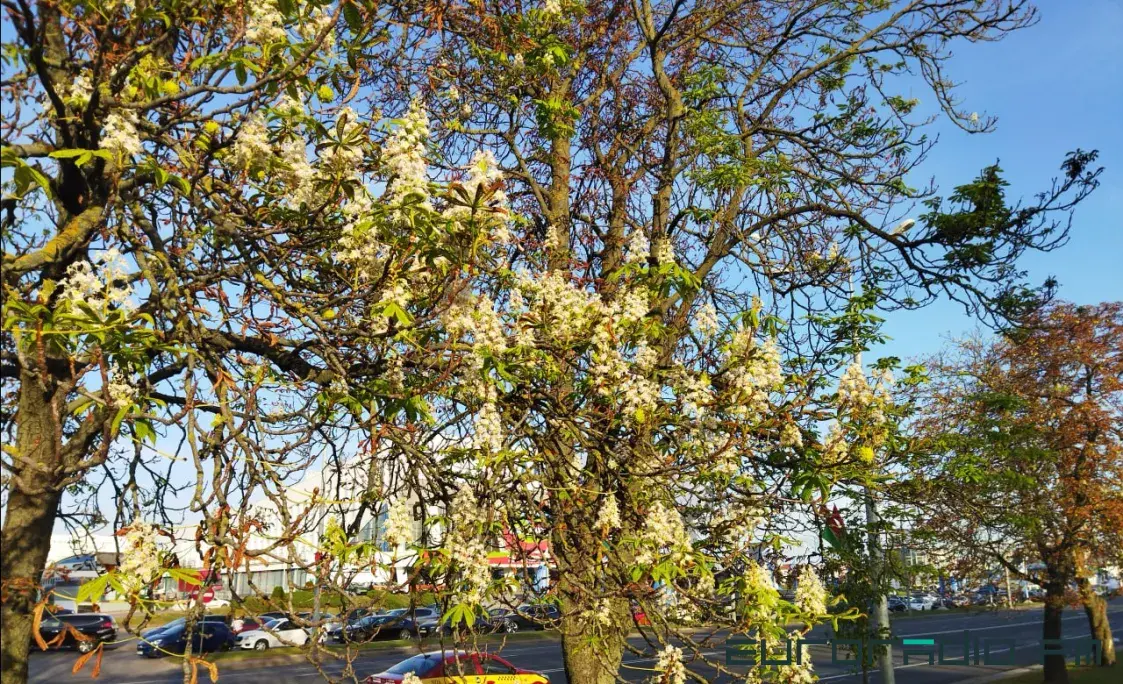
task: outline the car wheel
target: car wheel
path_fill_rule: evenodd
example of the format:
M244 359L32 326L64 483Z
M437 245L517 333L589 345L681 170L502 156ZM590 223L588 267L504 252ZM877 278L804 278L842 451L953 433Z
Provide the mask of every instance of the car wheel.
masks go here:
M407 640L412 639L413 635L409 629L401 629L399 633L398 638L402 640Z
M259 651L264 651L269 648L269 644L267 640L262 639L255 642L254 646L254 650Z
M80 641L77 645L77 649L79 653L85 654L92 651L97 647L93 641Z
M510 621L506 621L504 624L504 631L507 633L516 633L518 630L518 626L516 622Z

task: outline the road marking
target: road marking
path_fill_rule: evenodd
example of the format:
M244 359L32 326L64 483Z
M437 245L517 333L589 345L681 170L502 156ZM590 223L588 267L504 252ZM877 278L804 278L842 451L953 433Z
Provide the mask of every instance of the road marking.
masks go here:
M1015 668L1020 665L1007 666L967 665L952 663L947 663L942 665L938 663L930 663L926 660L921 662L904 665L894 665L893 671L921 666L940 667L989 667L993 668L1002 667L1006 667ZM847 674L833 675L819 678L819 681L824 681L848 678L860 676L861 673L856 672ZM1007 652L1013 650L1020 650L1039 645L1037 644L1026 644L1012 649L1006 648L989 652L993 654ZM1060 640L1068 640L1086 638L1092 635L1088 634L1086 635L1080 635L1064 637ZM874 670L869 674L874 675L881 673L878 670ZM1112 641L1119 642L1120 638L1116 638Z

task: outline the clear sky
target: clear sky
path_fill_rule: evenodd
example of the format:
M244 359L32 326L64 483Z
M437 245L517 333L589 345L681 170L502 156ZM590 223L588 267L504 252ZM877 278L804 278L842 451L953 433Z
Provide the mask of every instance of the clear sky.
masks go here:
M958 82L964 109L999 117L997 132L972 136L941 120L929 129L941 138L912 184L934 178L945 197L953 186L971 180L980 169L998 159L1010 184L1008 198L1031 197L1057 175L1065 153L1076 148L1101 150L1099 164L1105 167L1101 185L1077 210L1069 244L1052 253L1027 257L1023 263L1036 283L1053 274L1060 282L1059 296L1081 304L1123 299L1123 38L1123 0L1058 0L1040 3L1040 22L997 43L958 46L949 74ZM934 352L949 335L960 335L977 327L958 305L942 301L917 312L892 313L885 328L893 340L871 356L896 355L905 359Z

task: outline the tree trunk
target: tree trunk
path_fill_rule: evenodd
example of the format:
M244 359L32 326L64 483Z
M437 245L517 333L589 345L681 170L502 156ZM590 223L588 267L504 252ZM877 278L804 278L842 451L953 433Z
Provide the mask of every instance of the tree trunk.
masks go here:
M626 600L613 599L614 607L612 625L593 625L589 617L593 612L585 613L575 606L562 604L567 609L561 625L563 660L566 678L569 684L616 684L628 630L627 616L629 612Z
M44 391L40 378L24 370L21 375L17 422L17 453L12 459L13 471L0 539L0 580L3 597L0 606L0 684L26 684L28 677L28 658L31 642L32 611L38 597L61 493L54 483L59 456L56 425L50 402L50 394Z
M1112 630L1108 620L1106 601L1095 592L1093 587L1087 578L1080 578L1079 583L1081 601L1089 622L1089 630L1092 638L1100 641L1102 658L1100 664L1104 666L1112 666L1116 661Z
M1044 613L1043 640L1058 640L1062 638L1062 618L1065 600L1065 581L1050 580L1045 586L1046 592ZM1044 666L1044 683L1049 684L1068 684L1066 660L1063 654L1045 656Z

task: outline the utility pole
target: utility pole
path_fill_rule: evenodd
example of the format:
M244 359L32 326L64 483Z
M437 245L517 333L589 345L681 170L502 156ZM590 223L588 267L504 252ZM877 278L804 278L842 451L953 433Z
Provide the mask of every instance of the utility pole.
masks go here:
M868 545L871 563L874 568L874 580L880 586L883 564L883 556L878 537L879 518L871 491L868 485L864 488L868 538ZM887 638L891 632L887 595L880 591L874 606L874 625L877 632L877 638ZM878 665L882 675L882 684L895 684L895 674L893 666L891 645L885 644L878 658Z
M863 488L864 494L870 564L873 571L873 578L879 589L873 608L874 625L878 639L887 639L891 634L891 629L888 606L888 598L880 588L884 564L883 556L878 537L879 518L871 489L868 483ZM878 656L878 666L882 676L882 684L895 684L895 673L893 668L892 651L890 644L884 644ZM915 220L909 219L904 221L892 232L893 236L902 233L915 225ZM862 363L861 349L855 336L854 362L861 367ZM854 293L853 268L850 268L849 279L851 298ZM859 244L861 260L865 255L864 242Z

